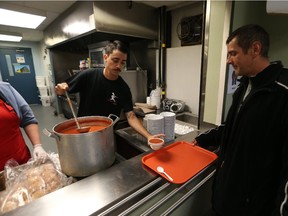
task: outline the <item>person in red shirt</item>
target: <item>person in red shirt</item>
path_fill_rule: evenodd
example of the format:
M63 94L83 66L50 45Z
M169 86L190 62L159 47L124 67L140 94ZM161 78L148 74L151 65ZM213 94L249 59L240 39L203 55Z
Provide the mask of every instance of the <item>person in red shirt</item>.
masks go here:
M26 144L20 129L22 127L27 135L33 146L33 159L39 162L44 163L47 158L47 153L42 147L39 130L38 123L31 109L27 103L21 95L8 83L4 82L0 82L0 138L1 136L0 145L1 150L0 153L0 171L4 170L6 162L13 158L19 165L26 163L31 157L30 151Z

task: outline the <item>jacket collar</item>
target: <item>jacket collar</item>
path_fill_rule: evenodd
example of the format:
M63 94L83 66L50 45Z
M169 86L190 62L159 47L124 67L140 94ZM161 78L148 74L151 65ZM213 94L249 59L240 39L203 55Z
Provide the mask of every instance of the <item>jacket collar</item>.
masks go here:
M246 86L248 85L249 80L250 80L252 84L252 88L256 88L263 87L273 84L277 79L278 78L282 68L283 68L282 64L276 63L272 63L262 71L259 73L254 77L247 77L245 76L238 80Z

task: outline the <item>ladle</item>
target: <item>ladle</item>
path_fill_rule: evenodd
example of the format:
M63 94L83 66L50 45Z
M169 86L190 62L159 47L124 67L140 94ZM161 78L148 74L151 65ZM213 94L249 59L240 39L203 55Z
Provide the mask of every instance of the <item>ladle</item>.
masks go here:
M68 91L65 91L66 97L71 110L75 121L77 126L77 129L76 130L80 133L85 133L89 131L90 129L90 127L89 126L81 127L80 126L80 125L75 114L70 98L67 92Z

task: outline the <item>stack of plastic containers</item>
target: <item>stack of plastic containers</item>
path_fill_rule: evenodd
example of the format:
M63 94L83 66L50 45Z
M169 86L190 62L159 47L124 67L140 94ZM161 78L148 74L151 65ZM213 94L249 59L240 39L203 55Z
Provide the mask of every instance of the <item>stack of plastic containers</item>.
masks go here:
M46 84L46 80L45 76L36 76L36 82L39 92L39 96L41 100L42 106L50 106L51 104L51 100L48 92L48 88Z

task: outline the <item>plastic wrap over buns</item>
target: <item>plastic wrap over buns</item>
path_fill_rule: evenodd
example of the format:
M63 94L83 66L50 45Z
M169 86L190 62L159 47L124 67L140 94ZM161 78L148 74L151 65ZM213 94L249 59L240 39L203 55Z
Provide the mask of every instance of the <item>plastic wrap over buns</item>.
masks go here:
M72 183L73 178L67 178L67 176L58 170L51 161L44 164L38 165L34 163L23 166L18 166L22 169L13 168L8 170L6 177L6 189L0 193L0 213L3 213L24 205L30 202L43 196L67 185Z

